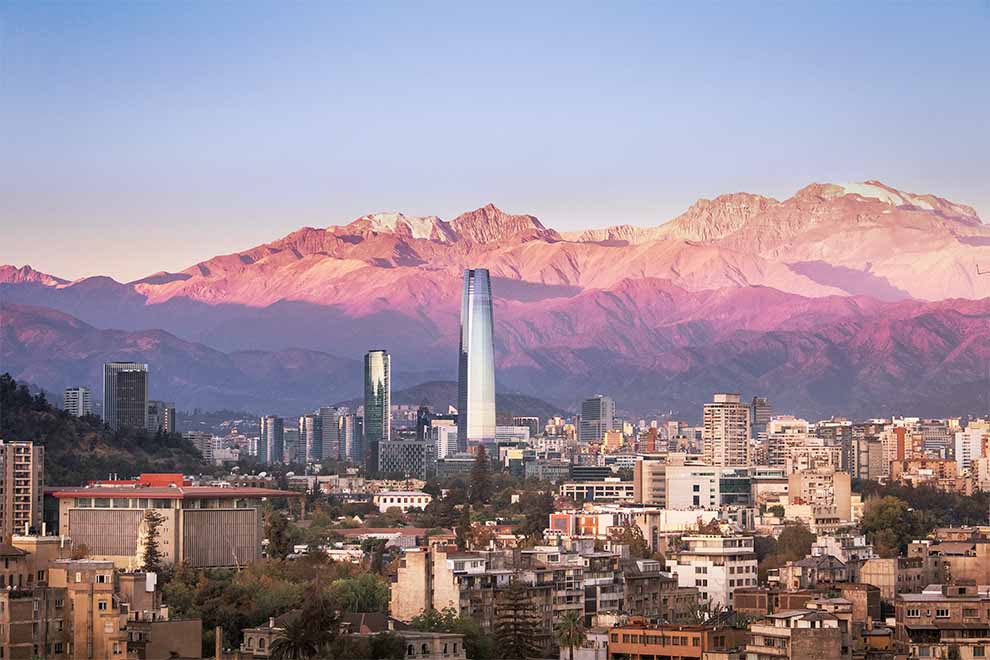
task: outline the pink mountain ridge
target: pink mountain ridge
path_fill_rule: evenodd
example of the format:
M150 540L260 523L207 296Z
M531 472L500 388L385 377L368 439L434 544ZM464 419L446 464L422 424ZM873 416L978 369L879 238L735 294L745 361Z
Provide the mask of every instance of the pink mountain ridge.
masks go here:
M696 405L719 387L774 395L798 409L824 415L854 405L875 414L924 399L938 406L985 379L990 347L990 276L978 276L977 265L990 270L990 230L972 208L932 195L905 192L875 181L853 184L811 184L784 201L744 192L700 200L674 219L654 227L616 226L562 233L546 227L534 216L509 214L490 204L447 221L434 216L377 213L325 228L302 228L280 239L233 254L214 257L176 273L157 273L127 285L99 277L70 282L23 267L0 266L0 290L7 302L34 306L3 311L4 332L17 336L16 349L45 362L69 326L24 338L22 329L38 307L58 308L97 328L163 329L179 338L223 351L305 349L355 359L369 346L385 346L411 370L453 372L462 270L486 266L494 277L500 386L542 395L566 406L579 400L594 378L596 392L611 386L637 410ZM980 400L974 391L956 403L973 406Z

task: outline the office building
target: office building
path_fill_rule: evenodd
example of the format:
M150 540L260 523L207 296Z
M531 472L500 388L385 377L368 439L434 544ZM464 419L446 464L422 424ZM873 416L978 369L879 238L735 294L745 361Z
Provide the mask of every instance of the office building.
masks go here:
M460 451L465 452L470 444L494 443L496 424L494 340L494 330L489 272L485 269L469 269L464 272L464 279L460 323L460 339L458 373L458 439Z
M299 417L298 426L300 438L300 448L304 451L305 461L319 462L322 458L323 439L322 424L322 419L319 414L315 414L304 415Z
M540 421L538 417L532 416L514 416L512 419L512 426L525 426L529 428L531 439L536 437L541 433Z
M40 531L43 517L44 463L44 447L23 441L5 442L0 441L0 543L9 543L13 534L24 534L31 530Z
M193 444L202 455L206 464L214 464L214 448L213 437L211 433L207 431L188 431L182 433L182 437Z
M284 421L281 417L273 416L265 416L260 418L260 434L258 446L258 462L268 464L285 461L285 434Z
M582 402L579 432L579 440L582 444L602 442L606 432L613 430L614 425L615 405L613 400L609 397L601 395L597 395Z
M130 362L113 362L104 364L103 419L114 431L123 428L147 428L148 393L148 365Z
M177 432L176 425L176 414L174 404L162 401L149 401L147 413L147 429L151 432L173 433Z
M290 424L287 428L283 424L283 453L284 461L288 464L306 463L304 448L301 446L299 430L297 425Z
M319 415L321 419L321 436L320 458L324 460L333 461L341 460L341 445L339 435L339 427L338 416L340 413L336 407L330 406L321 406L319 409Z
M390 378L390 354L384 350L372 350L366 353L364 360L364 413L363 417L364 441L364 460L368 471L374 473L378 469L380 443L391 440L391 428L390 409L391 401Z
M92 414L92 405L91 390L87 387L82 386L78 387L66 388L64 391L64 402L63 409L68 413L77 417L87 416Z
M436 473L437 450L433 440L413 440L392 440L379 443L379 474L385 477L412 478L426 480L434 477Z
M429 431L429 436L435 445L438 459L442 459L455 454L458 452L458 435L456 421L444 419L433 419Z
M137 480L96 482L89 486L58 489L52 494L58 501L60 534L72 539L74 545L85 545L89 550L91 559L111 561L119 568L132 568L139 559L139 529L148 508L156 511L165 518L158 532L163 561L174 566L185 562L192 567L225 567L242 566L262 559L263 508L266 498L301 497L300 493L261 488L192 486L179 474L142 474Z
M738 467L748 467L750 463L750 407L741 404L739 393L719 393L714 395L713 402L704 405L704 420L702 436L705 457L708 463L715 466Z
M341 454L341 459L353 464L359 465L363 463L363 453L362 449L363 439L360 427L360 418L348 412L338 411L337 420L337 434L339 450Z
M754 396L750 404L751 436L754 439L766 439L767 427L772 417L772 407L768 397L762 396Z

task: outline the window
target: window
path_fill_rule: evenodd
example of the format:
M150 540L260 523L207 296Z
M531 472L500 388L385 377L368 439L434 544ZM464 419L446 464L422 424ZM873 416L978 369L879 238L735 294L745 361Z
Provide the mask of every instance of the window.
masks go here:
M107 611L108 607L108 603L104 600L100 600L98 603L98 610L101 611Z
M963 617L973 618L978 616L978 611L974 608L963 608Z
M916 618L920 617L920 609L914 608L908 608L906 614L907 618Z
M984 646L973 646L972 653L973 657L986 657L986 650Z
M949 618L949 608L937 608L935 614L936 618Z
M265 649L265 639L263 638L259 638L258 647L261 651Z

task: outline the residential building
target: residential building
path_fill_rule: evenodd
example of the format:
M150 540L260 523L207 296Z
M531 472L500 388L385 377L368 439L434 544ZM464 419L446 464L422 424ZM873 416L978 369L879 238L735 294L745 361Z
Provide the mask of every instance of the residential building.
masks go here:
M679 587L697 587L702 599L725 606L731 605L731 592L738 587L757 586L757 562L752 537L742 536L723 536L706 534L685 536L681 538L682 547L669 553L666 563L667 570L678 578Z
M585 444L602 442L606 432L613 430L614 426L615 404L612 398L602 395L597 395L583 401L581 405L581 413L578 438L580 443Z
M623 561L622 566L625 587L622 611L627 614L641 616L653 621L680 624L687 623L696 607L699 593L697 587L680 587L677 579L664 572L664 566L661 561L649 559Z
M70 414L77 417L87 416L92 414L92 398L90 388L83 386L65 388L64 393L64 402L63 409Z
M131 362L113 362L104 364L103 416L105 423L115 430L122 428L146 428L148 403L148 365Z
M150 432L155 433L159 432L168 434L177 432L176 421L176 414L175 405L169 402L153 400L149 400L147 411L147 428Z
M787 415L771 417L767 425L767 444L768 448L767 465L782 467L786 465L787 449L794 446L802 446L806 444L809 436L810 425L806 420Z
M286 461L285 427L283 418L277 416L269 415L260 418L260 434L258 446L258 462L265 464L271 464Z
M764 620L750 625L750 639L745 647L745 660L775 660L779 659L798 660L842 660L850 657L848 649L843 654L843 641L838 618L828 612L811 609L798 609L778 612L767 616Z
M379 465L379 444L391 440L391 420L390 416L391 396L391 360L388 351L378 349L367 352L364 359L364 412L363 419L364 441L363 445L365 465L369 473L376 473Z
M739 394L731 393L714 394L713 402L704 405L703 443L705 460L712 466L747 467L751 464L750 457L750 442L751 430L750 407L741 404Z
M809 470L803 470L790 474L788 478L788 502L792 505L808 505L814 509L832 510L838 521L852 521L851 479L848 473L835 470L831 468L818 468Z
M318 462L322 460L323 435L322 426L322 417L318 414L317 413L300 416L298 421L300 449L304 452L306 462ZM279 460L274 453L270 451L270 456L276 460Z
M14 534L33 533L41 532L44 507L44 447L30 442L14 441L0 442L0 543L8 542Z
M954 436L954 457L960 476L970 470L978 459L990 456L988 449L990 445L990 429L972 427L965 430L957 431Z
M538 417L532 416L513 416L512 420L513 426L526 426L529 430L529 434L531 438L534 438L542 433L542 429L540 425L540 421Z
M894 603L896 624L894 637L896 650L913 658L957 658L964 659L990 657L990 594L971 581L961 581L953 584L929 584L920 593L898 594Z
M783 566L776 569L771 569L767 579L771 585L778 585L782 588L792 590L813 588L819 585L830 585L848 581L848 573L846 564L832 555L807 556L800 560L788 562Z
M467 452L470 445L494 443L496 427L495 369L494 352L494 326L492 310L492 294L488 269L479 269L464 270L461 313L460 318L460 338L458 372L458 439L460 452Z
M321 439L319 451L321 460L337 461L342 459L342 449L339 431L340 427L339 418L340 413L336 407L330 406L321 406L318 411L321 421Z
M747 630L718 624L696 625L653 625L637 622L609 628L609 660L644 660L648 658L708 659L716 657L713 653L740 650L747 640Z
M205 431L188 431L182 433L183 438L192 443L203 456L205 462L212 465L214 461L214 445L212 433Z

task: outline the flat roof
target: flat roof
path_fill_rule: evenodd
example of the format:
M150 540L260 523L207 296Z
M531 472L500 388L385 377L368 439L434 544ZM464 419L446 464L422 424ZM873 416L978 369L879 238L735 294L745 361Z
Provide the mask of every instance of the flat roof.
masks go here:
M211 498L232 499L243 497L301 497L305 494L298 492L264 488L243 487L187 486L165 487L128 485L108 487L104 486L53 488L47 492L57 498L74 498L87 497L110 498L127 498L132 497L162 499Z

